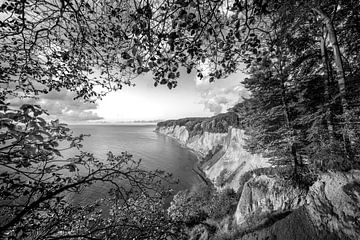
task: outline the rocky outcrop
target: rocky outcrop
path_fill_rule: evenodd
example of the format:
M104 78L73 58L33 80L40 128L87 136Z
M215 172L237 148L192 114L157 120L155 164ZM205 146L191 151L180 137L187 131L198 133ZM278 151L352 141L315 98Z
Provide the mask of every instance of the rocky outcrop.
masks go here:
M346 173L336 172L338 173L329 173L321 175L320 179L311 187L307 197L307 208L313 223L319 231L335 234L341 239L360 239L360 171L357 170Z
M247 227L257 223L259 219L266 218L271 215L290 211L304 205L306 197L306 192L299 188L294 188L288 183L276 177L270 177L265 175L261 175L251 179L245 183L235 214L236 223L240 226Z
M286 212L282 214L274 215L262 224L254 226L243 233L239 240L260 240L264 239L269 240L319 240L323 239L330 240L337 239L336 237L329 234L326 235L326 238L321 238L308 215L307 211L303 206L291 212Z
M244 186L241 197L236 210L235 217L237 224L244 229L244 234L240 239L276 239L280 240L293 239L360 239L360 171L353 171L347 173L335 172L327 173L320 175L318 180L311 186L307 192L290 186L276 177L260 176L250 179Z

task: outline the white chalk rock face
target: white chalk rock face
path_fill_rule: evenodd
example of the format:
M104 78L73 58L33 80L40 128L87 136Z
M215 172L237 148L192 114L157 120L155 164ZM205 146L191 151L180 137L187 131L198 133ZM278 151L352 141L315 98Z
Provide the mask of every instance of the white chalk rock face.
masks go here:
M168 136L171 136L173 133L175 126L171 126L167 127L160 127L156 130L160 133Z
M189 133L186 128L185 126L180 126L176 125L176 126L165 127L161 127L157 129L158 132L167 136L174 138L183 144L186 144L189 138Z
M261 218L274 213L285 212L299 207L304 205L306 197L305 191L298 188L291 187L289 184L285 185L284 181L276 177L270 177L265 175L261 175L250 179L247 183L245 183L235 214L235 220L238 225L249 225L253 223L248 219Z
M211 180L215 181L222 171L226 171L227 178L232 178L228 182L223 188L227 187L232 188L236 191L239 187L239 181L242 176L247 172L258 168L262 168L271 167L267 159L258 154L252 154L245 150L244 148L246 136L243 130L235 128L230 128L227 135L226 144L224 145L224 149L225 153L215 164L204 169L204 171Z
M221 172L226 171L225 181L226 183L220 188L232 188L236 191L239 187L239 179L247 172L259 168L271 167L267 159L258 154L251 154L244 149L246 135L245 135L244 130L230 127L227 133L220 133L204 132L200 135L196 135L189 138L189 133L185 126L177 126L163 127L158 128L158 132L160 133L174 138L203 157L207 155L209 151L214 151L220 144L223 148L221 154L210 164L205 164L204 171L208 178L215 182L218 177L220 176Z
M203 134L194 136L189 139L189 133L185 126L175 125L177 126L160 127L156 130L160 133L170 137L174 138L187 147L195 151L200 155L204 156L210 151L215 148L219 145L224 145L227 137L229 133L216 133L204 132Z
M307 208L312 221L319 230L331 233L338 235L339 239L360 239L360 171L358 170L345 173L335 172L323 174L317 182L311 187L307 197Z
M210 151L220 145L224 146L226 142L226 139L228 135L228 133L216 133L204 132L203 134L194 136L190 139L189 140L186 146L191 149L204 156Z
M188 140L189 136L189 132L187 130L185 126L176 126L174 129L173 133L173 137L179 140L182 144L186 144Z

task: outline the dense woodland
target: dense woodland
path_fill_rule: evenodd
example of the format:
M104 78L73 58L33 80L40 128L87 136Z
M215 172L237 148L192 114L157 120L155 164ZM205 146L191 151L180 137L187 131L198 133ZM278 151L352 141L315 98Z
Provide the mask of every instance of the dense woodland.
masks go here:
M239 127L239 118L235 112L226 112L228 113L219 114L212 117L206 118L186 118L174 120L169 120L157 123L157 128L162 127L169 127L178 125L179 126L185 126L189 133L190 137L201 134L204 132L225 133L228 132L229 127Z
M197 228L208 227L203 220L209 217L215 219L230 212L233 193L204 192L202 197L193 192L177 196L169 215L162 207L163 199L169 194L162 181L173 181L161 171L147 172L127 152L117 157L110 153L102 159L97 159L91 154L84 152L70 158L63 158L59 144L66 144L71 148L81 148L82 136L73 136L67 126L57 121L50 121L45 117L47 113L41 106L26 104L18 108L9 103L14 99L26 99L64 89L76 93L77 98L86 101L95 101L111 91L119 90L125 85L132 85L132 79L141 74L153 74L154 86L164 85L171 89L177 86L179 74L195 72L198 78L212 82L238 71L245 71L249 76L243 83L252 95L229 110L236 113L239 126L243 127L249 135L248 150L267 154L278 169L288 168L285 177L291 177L300 183L316 173L330 169L345 171L359 167L360 21L360 3L356 0L232 0L80 0L5 0L0 3L0 210L0 239L173 239L188 238L188 229L196 223L204 223ZM89 206L73 206L66 197L69 193L78 192L96 182L103 182L114 186L108 197ZM212 206L222 206L226 209L213 210L202 203L199 215L193 217L187 209L198 205L192 199L212 199ZM218 205L219 199L230 204ZM205 64L209 73L201 72ZM107 208L107 215L101 212Z
M359 86L359 44L357 39L359 32L359 15L355 11L359 9L350 1L345 4L331 5L321 8L322 4L308 8L307 4L299 5L289 2L290 6L283 5L276 19L271 20L273 28L271 33L262 34L262 40L266 41L261 50L253 49L252 55L249 59L248 71L251 76L243 82L251 92L253 96L232 108L240 114L242 123L246 126L251 137L248 147L253 152L264 152L273 159L275 165L292 165L295 177L304 167L310 166L314 169L322 171L329 169L346 170L359 168Z

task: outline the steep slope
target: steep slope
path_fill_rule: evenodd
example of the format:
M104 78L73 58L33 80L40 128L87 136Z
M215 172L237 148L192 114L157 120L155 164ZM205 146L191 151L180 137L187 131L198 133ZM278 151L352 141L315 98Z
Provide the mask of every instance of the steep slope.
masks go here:
M160 133L174 138L187 147L199 155L201 168L210 179L220 188L229 187L235 190L239 188L239 181L242 175L251 170L259 168L271 167L267 160L260 155L256 154L251 154L244 149L245 140L246 136L243 130L239 128L237 114L230 112L225 114L221 114L210 118L188 118L176 120L171 120L158 123L156 131Z
M199 166L209 179L220 189L228 187L233 188L240 196L233 219L239 231L230 239L250 240L261 239L275 239L279 240L296 239L300 240L307 239L360 239L360 171L323 173L318 176L314 184L307 190L295 187L290 182L278 177L266 158L256 154L251 154L244 149L246 135L239 125L236 113L227 113L210 118L188 118L163 122L158 124L156 131L176 139L182 144L195 152L199 157Z
M346 173L340 172L331 172L321 174L316 182L306 191L288 185L285 181L275 177L271 177L263 175L252 178L245 185L235 213L235 218L238 225L245 230L242 237L237 239L247 240L264 239L275 239L280 240L297 239L301 240L306 239L350 239L357 240L360 236L360 171L354 170Z

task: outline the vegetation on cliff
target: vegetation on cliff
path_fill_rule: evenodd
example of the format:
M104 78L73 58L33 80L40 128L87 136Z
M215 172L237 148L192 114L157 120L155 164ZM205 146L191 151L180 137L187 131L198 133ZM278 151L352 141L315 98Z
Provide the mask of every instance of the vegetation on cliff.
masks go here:
M210 236L219 230L221 223L224 218L232 216L235 211L238 199L235 193L232 189L226 189L222 191L218 191L213 187L206 185L197 185L192 187L192 189L181 191L175 195L170 207L169 206L168 212L171 219L183 223L185 228L189 235L189 238L199 238L204 232L209 232Z
M157 123L157 128L164 127L185 126L188 131L190 136L200 135L204 132L223 133L227 133L230 126L237 127L239 122L238 118L236 113L232 112L226 112L228 113L219 114L212 117L206 118L186 118L174 120L169 120Z
M344 170L359 168L359 146L360 142L359 107L359 82L355 80L360 78L359 58L353 49L358 48L359 27L355 27L354 22L359 20L359 14L354 12L360 6L353 1L347 2L326 1L316 3L311 1L307 3L299 1L275 1L262 6L270 10L260 10L259 15L253 15L265 32L254 30L253 39L258 43L249 46L251 52L246 58L249 77L243 81L244 86L251 92L251 97L236 105L233 110L239 113L241 125L245 126L250 137L247 146L250 151L263 153L270 157L273 164L279 166L292 166L292 175L300 178L305 166L311 166L315 169L321 171L329 169ZM262 18L267 18L266 22L262 22Z

